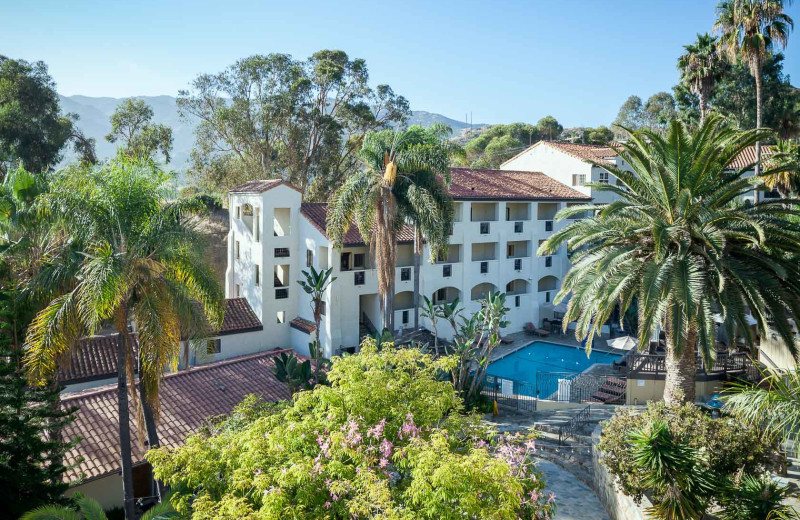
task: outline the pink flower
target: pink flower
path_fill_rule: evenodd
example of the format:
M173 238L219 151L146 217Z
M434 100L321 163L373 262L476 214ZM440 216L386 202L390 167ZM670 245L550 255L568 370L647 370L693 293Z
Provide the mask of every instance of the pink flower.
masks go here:
M376 439L380 438L383 434L386 422L385 418L373 427L368 430L367 437Z
M391 457L393 446L393 444L387 440L383 440L380 445L381 453L384 458L388 458Z
M381 468L385 468L388 464L388 460L385 458L381 458L379 462L380 469Z
M331 507L331 503L328 501L327 500L324 504L325 509L330 509Z

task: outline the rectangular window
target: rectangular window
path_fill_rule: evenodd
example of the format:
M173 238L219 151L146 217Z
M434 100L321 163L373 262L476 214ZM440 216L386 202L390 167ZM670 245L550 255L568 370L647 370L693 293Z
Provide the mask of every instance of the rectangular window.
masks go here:
M278 311L277 314L277 324L281 324L285 323L286 313L286 311Z
M255 211L254 225L255 229L255 234L254 232L256 242L260 242L260 208L256 208Z
M236 206L235 211L236 219L241 219L241 208L240 206Z
M287 299L289 294L288 293L288 288L280 288L275 290L275 299Z
M573 174L572 177L572 186L584 186L585 184L585 174Z
M514 262L514 268L516 271L520 271L522 267L522 259L515 259Z
M404 324L405 325L409 323L409 312L408 310L404 310L403 312L402 310L402 324Z
M480 262L480 272L481 274L485 274L488 273L488 262L484 261Z
M322 316L325 316L326 314L327 308L326 301L322 300L321 302L320 300L320 312Z
M515 307L520 307L521 299L519 295L516 295L515 298Z
M354 273L354 285L364 285L365 283L365 275L364 271L359 271Z
M514 227L514 232L517 233L522 233L523 231L523 222L519 221L520 222L515 222Z
M508 206L506 206L506 221L512 220L510 218L511 213L510 209L512 209Z
M508 244L507 247L507 257L512 258L515 256L515 245L513 244Z
M348 252L343 252L342 254L341 252L340 264L340 268L342 271L346 271L350 270L350 253Z
M489 222L481 222L480 225L480 234L488 234L490 231L490 226Z
M240 288L240 284L235 284L235 297L238 298L240 297L241 293Z
M290 250L287 248L275 248L274 251L274 255L276 258L279 257L289 257L290 255Z
M451 237L454 233L454 224L452 223L449 224L449 229L448 233Z
M256 264L255 267L255 286L260 286L260 266Z
M599 183L608 184L609 182L609 173L604 170L599 173Z
M545 267L552 267L552 256L548 256L546 257L545 258Z
M353 262L354 268L364 268L365 266L365 254L361 253L357 253L353 255Z
M551 293L552 292L549 291L545 292L545 299L546 303L550 303L551 299Z
M552 232L553 230L553 221L551 220L547 220L549 221L545 221L545 231L548 232Z
M401 275L400 277L401 281L409 281L411 278L411 268L405 267L407 268L401 268Z
M240 259L241 258L240 253L240 242L237 240L235 243L235 255L236 259Z
M306 253L306 266L308 267L312 267L313 263L313 251L309 249L308 249Z
M450 265L444 265L443 268L443 277L451 277L452 273L452 266Z
M441 302L446 301L446 289L443 288L436 291L436 302Z
M221 351L221 339L212 339L208 340L207 347L207 354L219 354Z

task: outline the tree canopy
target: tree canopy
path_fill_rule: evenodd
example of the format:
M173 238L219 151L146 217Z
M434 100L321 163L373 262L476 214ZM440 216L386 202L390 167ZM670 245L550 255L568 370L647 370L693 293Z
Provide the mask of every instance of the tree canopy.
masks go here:
M29 171L38 172L53 166L61 159L61 151L72 135L73 123L71 118L61 113L54 82L43 62L30 63L23 60L16 60L0 55L0 176L4 176L10 166L19 163Z
M492 126L486 131L468 141L465 146L465 156L455 162L474 168L487 168L494 169L527 147L543 139L552 140L558 139L563 131L563 127L553 116L545 116L534 125L520 122L506 125L501 124Z
M292 402L272 406L251 398L242 403L227 420L211 428L208 433L190 436L182 448L152 450L147 457L157 475L174 489L173 505L188 518L223 520L246 518L281 519L372 519L423 520L551 518L555 503L543 492L544 483L531 458L534 441L498 436L481 424L477 416L463 414L463 405L450 382L439 380L440 371L450 369L453 358L434 358L415 349L397 349L385 343L379 352L373 340L367 340L358 355L334 358L329 375L330 385L296 393Z
M200 75L192 82L191 89L179 92L178 106L182 116L199 120L190 172L203 187L215 191L222 191L249 179L282 176L302 189L306 197L322 200L350 174L359 168L356 153L366 132L393 124L403 124L409 112L408 102L386 85L370 86L366 62L338 50L321 50L303 61L286 54L255 55L238 61L220 73Z
M110 119L111 131L105 138L112 143L120 142L120 153L142 160L154 160L160 151L166 163L169 163L173 142L172 129L165 125L152 123L153 109L141 99L128 98L118 105Z

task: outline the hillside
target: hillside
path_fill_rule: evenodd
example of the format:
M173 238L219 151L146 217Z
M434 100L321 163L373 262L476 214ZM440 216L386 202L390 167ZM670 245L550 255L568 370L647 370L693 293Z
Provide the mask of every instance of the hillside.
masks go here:
M123 98L100 97L74 96L59 96L62 109L65 113L73 113L79 116L78 127L89 137L95 138L98 157L104 159L114 154L117 145L105 141L105 136L110 130L109 118ZM181 119L178 113L175 96L139 96L154 109L154 122L170 126L173 130L174 143L171 166L178 171L186 170L194 141L194 124ZM408 123L410 125L418 124L426 127L436 122L442 122L452 127L457 137L470 126L462 121L458 121L439 114L423 111L413 111ZM68 150L65 159L70 160L75 157ZM486 126L482 124L474 124L473 127Z

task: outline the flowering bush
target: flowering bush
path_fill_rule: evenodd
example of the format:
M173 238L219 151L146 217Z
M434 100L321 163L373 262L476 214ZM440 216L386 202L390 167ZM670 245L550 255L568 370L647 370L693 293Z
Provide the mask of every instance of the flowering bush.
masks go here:
M180 512L193 520L286 519L544 519L552 517L555 506L530 457L535 449L533 439L497 435L482 424L477 416L463 414L463 405L450 382L437 380L437 373L451 368L452 359L435 359L416 350L384 346L381 352L368 340L358 355L334 359L329 375L330 384L296 394L292 402L282 407L266 407L253 398L244 401L231 417L208 433L191 436L182 448L152 450L148 456L156 475L175 489L173 503Z

